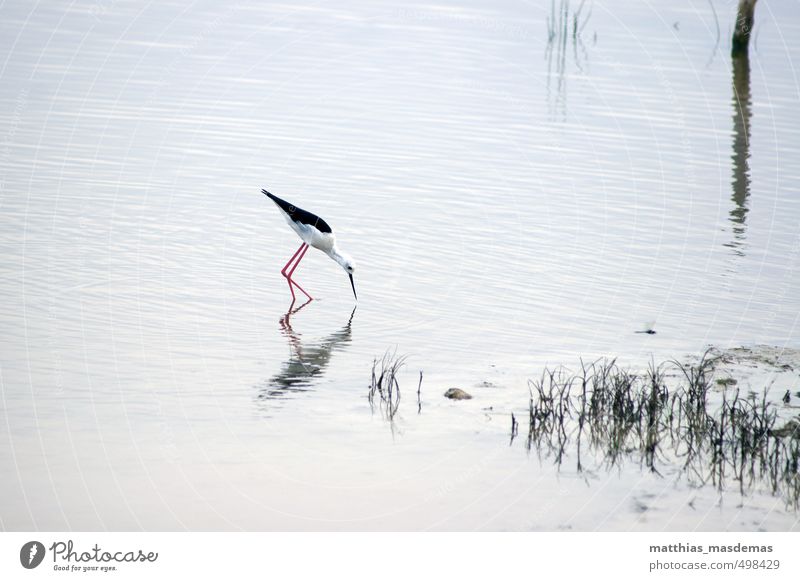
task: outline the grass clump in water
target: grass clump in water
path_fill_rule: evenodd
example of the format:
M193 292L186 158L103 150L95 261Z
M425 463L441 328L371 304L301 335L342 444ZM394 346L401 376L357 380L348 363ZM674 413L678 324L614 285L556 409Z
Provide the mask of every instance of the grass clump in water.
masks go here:
M615 360L602 360L582 366L576 374L563 368L545 369L540 378L529 382L528 434L525 447L553 460L559 466L574 454L579 472L584 471L590 458L596 467L621 467L623 462L635 457L643 467L659 475L669 468L687 476L693 484L712 484L723 492L730 482L736 482L742 496L759 487L781 497L795 510L800 508L800 438L785 435L786 430L778 427L777 407L767 400L767 393L742 395L739 390L724 385L720 401L709 402L710 393L719 400L718 388L712 391L714 358L707 351L697 365L684 365L674 360L657 366L653 362L643 374L635 373L620 367ZM667 381L667 370L679 370L677 381Z
M387 351L379 361L376 357L373 361L371 380L368 392L368 400L373 411L377 405L384 417L389 420L393 420L399 408L401 395L397 375L404 365L406 360L406 356L397 356L396 353ZM420 389L422 376L420 374ZM421 402L418 407L421 409Z

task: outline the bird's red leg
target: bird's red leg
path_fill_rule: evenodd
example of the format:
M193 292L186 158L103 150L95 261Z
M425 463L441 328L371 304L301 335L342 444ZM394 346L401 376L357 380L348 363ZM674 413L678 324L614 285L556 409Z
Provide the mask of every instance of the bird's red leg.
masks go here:
M291 278L294 272L297 268L300 262L304 256L309 247L306 243L302 249L302 251L294 264L291 269L288 273L287 279L290 285L290 290L292 284L294 285L302 292L307 296L310 301L314 299L298 284ZM294 298L294 294L292 290L293 299Z
M291 273L287 272L289 268L295 261L302 251L307 248L307 244L303 243L285 265L281 271L281 273L287 280L293 300L292 301L293 305L296 299L294 291L292 286ZM295 271L293 267L291 272ZM299 264L299 259L297 261Z
M300 253L307 245L303 242L295 253L289 260L286 264L281 271L281 273L285 278L287 275L287 271L289 267L295 260Z

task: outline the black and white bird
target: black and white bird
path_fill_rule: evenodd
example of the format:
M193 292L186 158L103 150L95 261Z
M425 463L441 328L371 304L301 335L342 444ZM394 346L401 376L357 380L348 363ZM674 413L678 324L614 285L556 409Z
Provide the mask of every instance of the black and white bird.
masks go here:
M303 242L300 247L281 270L281 274L287 279L294 304L295 298L294 285L311 300L311 296L298 284L291 277L310 246L321 250L340 265L349 276L354 295L357 300L353 277L355 265L352 259L338 249L334 235L329 225L321 217L295 206L263 189L262 192L276 204L292 229L296 232Z

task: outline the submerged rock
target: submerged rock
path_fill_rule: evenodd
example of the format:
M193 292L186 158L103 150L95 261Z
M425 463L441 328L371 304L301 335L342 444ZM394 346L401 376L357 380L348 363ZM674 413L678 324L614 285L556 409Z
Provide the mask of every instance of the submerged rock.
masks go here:
M450 399L457 400L465 400L472 399L472 396L463 390L458 388L449 388L444 394L444 396Z
M731 377L726 377L728 378L720 378L716 380L716 384L725 387L730 386L737 385L738 381L735 379Z

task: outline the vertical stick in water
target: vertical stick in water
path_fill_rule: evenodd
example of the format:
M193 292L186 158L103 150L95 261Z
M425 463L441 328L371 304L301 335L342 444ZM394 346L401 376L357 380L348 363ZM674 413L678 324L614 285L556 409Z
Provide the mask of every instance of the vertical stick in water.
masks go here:
M754 20L754 13L755 5L757 0L739 0L737 12L737 16L732 41L732 50L731 54L734 58L735 56L747 53Z

